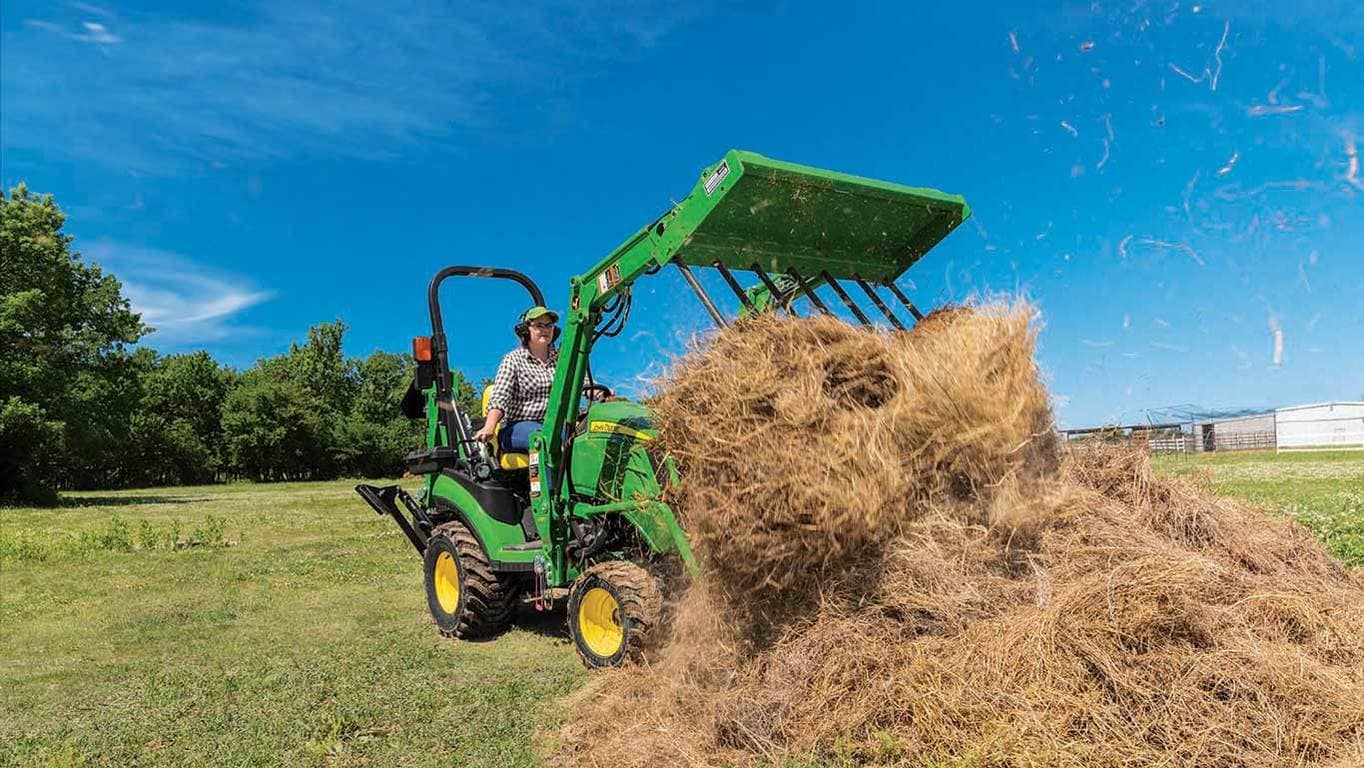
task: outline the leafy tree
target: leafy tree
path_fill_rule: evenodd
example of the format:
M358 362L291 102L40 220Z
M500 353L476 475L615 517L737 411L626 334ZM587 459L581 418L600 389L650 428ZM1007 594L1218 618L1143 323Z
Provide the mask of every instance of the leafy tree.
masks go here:
M77 488L103 488L122 487L138 483L141 474L137 466L130 461L128 452L133 440L132 427L143 393L143 382L155 363L156 353L149 349L139 349L130 353L126 352L79 371L72 378L64 400L68 407L64 415L68 463L67 484Z
M402 458L419 444L419 439L410 422L400 417L381 422L369 422L354 413L336 422L332 432L333 442L333 455L336 470L345 475L364 477L392 476L402 472Z
M412 379L412 365L407 356L380 351L376 351L354 365L357 376L357 385L351 410L352 414L372 423L384 423L398 416L400 402Z
M421 425L401 417L398 405L412 377L412 362L404 355L376 352L363 359L346 358L342 350L346 326L340 319L311 327L304 342L239 374L215 362L206 352L166 356L134 345L148 330L123 296L121 284L97 265L85 263L62 230L66 219L50 196L36 196L21 185L0 198L0 501L51 502L59 488L209 482L226 473L262 480L334 477L343 473L372 476L397 474L403 455L420 443ZM480 411L482 390L454 371L455 400L476 417Z
M333 415L347 412L357 385L354 363L345 359L342 350L342 343L347 326L339 319L331 323L322 323L308 328L306 344L292 344L287 357L289 375L310 392L320 405Z
M56 479L60 470L60 457L63 445L63 424L49 419L41 407L12 395L0 405L0 501L10 502L17 501L46 504L56 502Z
M59 482L81 485L115 483L121 478L116 463L118 437L126 435L130 401L136 399L136 365L127 348L147 330L122 294L120 283L71 249L72 238L61 231L66 218L50 196L35 196L22 184L0 197L0 397L4 401L6 449L0 470L0 499L52 500Z
M159 358L142 379L142 398L132 423L131 450L128 470L134 483L159 485L212 482L222 465L222 425L223 405L236 377L235 373L217 363L204 351Z
M329 431L325 416L319 410L312 394L295 381L275 379L258 369L247 372L225 399L222 424L225 453L231 467L245 476L257 480L319 479L332 476L336 473L326 460Z
M367 358L353 362L356 375L356 389L349 413L336 421L333 432L333 453L341 473L358 476L373 477L396 474L402 471L402 458L420 443L420 432L414 424L400 414L399 404L411 380L412 366L406 356L376 350Z
M467 380L462 371L455 369L453 372L452 385L455 403L462 408L474 419L478 419L482 412L482 392L493 383L492 379L485 379L476 387Z
M143 404L144 409L158 411L184 422L197 434L202 435L207 443L217 443L220 432L223 403L236 378L232 371L217 362L205 351L161 357L148 377Z

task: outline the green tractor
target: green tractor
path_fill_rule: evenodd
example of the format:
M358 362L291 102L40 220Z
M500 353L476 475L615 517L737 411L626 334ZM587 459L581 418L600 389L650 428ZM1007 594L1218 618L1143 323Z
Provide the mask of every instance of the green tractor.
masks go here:
M894 281L970 215L961 197L775 161L752 153L733 151L704 171L690 195L569 283L563 334L545 420L526 454L503 453L475 439L475 416L458 407L439 297L440 286L450 277L511 280L525 289L532 305L546 305L540 287L518 270L450 265L433 276L427 294L433 333L413 341L416 374L402 405L406 416L426 419L426 447L406 456L408 470L425 481L415 498L398 486L359 485L356 490L379 514L391 516L423 558L428 607L442 633L457 638L484 638L507 628L520 601L530 597L540 609L567 591L567 625L574 647L588 667L610 667L639 656L662 619L664 572L694 571L697 563L665 493L679 478L674 462L658 447L653 415L645 405L616 397L583 399L610 391L592 382L589 363L595 342L617 334L628 319L634 282L674 264L717 326L729 322L704 289L692 268L713 268L734 293L743 314L782 310L796 315L798 300L809 311L832 312L816 290L828 290L846 309L842 316L872 323L840 281L855 284L894 329L907 327L889 306L898 303L915 321L923 316ZM752 274L758 281L745 290L734 273Z

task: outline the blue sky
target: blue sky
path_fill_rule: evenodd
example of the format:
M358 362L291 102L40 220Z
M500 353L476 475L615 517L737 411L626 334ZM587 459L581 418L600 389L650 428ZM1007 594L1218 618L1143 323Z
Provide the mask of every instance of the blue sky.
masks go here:
M699 170L733 146L788 160L965 195L976 214L902 281L925 306L1003 291L1027 294L1043 312L1040 354L1063 425L1145 421L1147 409L1185 402L1219 408L1364 398L1364 60L1364 22L1351 3L953 4L853 3L831 7L753 1L732 3L395 4L351 3L5 3L0 9L0 178L58 196L81 252L113 270L156 333L145 341L163 352L204 348L235 366L284 350L313 323L342 317L349 325L348 353L401 349L428 328L423 297L428 276L448 262L521 267L560 304L568 279L689 192ZM598 350L597 377L638 388L708 320L671 269L638 289L630 329ZM525 302L515 288L469 282L444 294L456 365L485 376L512 341L510 326Z

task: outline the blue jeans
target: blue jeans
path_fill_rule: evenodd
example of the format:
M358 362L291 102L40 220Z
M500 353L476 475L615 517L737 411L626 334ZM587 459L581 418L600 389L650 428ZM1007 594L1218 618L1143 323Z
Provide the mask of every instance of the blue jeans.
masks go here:
M523 453L528 452L531 435L542 428L542 422L534 421L520 421L501 425L499 432L499 447L501 452Z

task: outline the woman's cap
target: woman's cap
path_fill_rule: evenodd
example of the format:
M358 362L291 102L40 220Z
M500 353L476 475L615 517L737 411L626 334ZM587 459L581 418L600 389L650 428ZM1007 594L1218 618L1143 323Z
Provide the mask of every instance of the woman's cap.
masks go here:
M537 305L526 311L523 316L523 321L528 323L542 317L548 316L551 322L557 323L559 315L546 307Z

